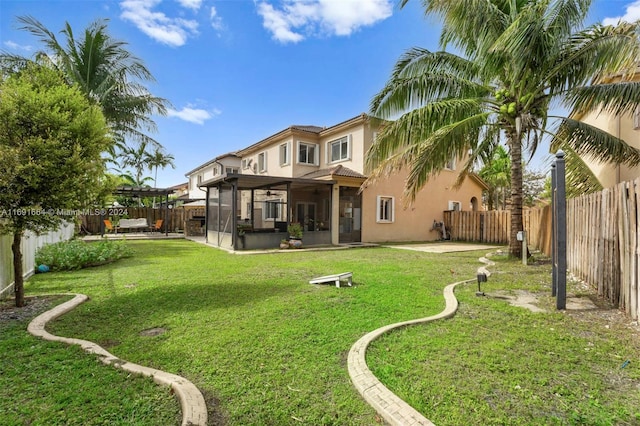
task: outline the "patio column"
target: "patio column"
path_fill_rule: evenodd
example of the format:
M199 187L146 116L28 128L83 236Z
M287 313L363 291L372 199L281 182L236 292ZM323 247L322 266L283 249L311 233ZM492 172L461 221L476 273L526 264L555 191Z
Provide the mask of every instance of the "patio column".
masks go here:
M340 230L339 227L340 213L339 209L340 203L340 186L338 182L333 185L332 193L330 198L331 210L331 244L335 245L339 245L339 234Z
M168 219L169 221L169 195L167 192L165 195L165 218L164 222L165 230L165 236L168 236L169 224Z
M287 198L287 202L286 207L287 205L286 219L287 227L291 222L291 183L287 181L286 188Z
M205 207L205 230L204 234L205 238L205 242L208 243L208 237L209 219L210 221L209 214L209 205L210 187L206 186ZM186 217L186 210L185 213L185 221L187 220ZM185 224L185 230L186 228L186 222Z
M237 233L237 197L238 199L237 192L237 181L232 182L232 200L231 205L232 225L231 231L232 239L232 244L233 250L238 250L237 243L238 238Z

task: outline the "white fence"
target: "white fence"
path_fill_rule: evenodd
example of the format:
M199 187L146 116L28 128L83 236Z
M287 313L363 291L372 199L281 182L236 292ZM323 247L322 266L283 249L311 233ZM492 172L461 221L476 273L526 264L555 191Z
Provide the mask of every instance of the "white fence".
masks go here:
M73 237L74 233L74 223L64 223L58 231L51 231L45 234L38 236L31 232L26 232L22 240L23 268L25 279L31 276L34 272L36 267L35 262L35 254L38 248L46 244L67 240ZM13 235L0 235L0 298L7 297L13 287L14 282L13 255L11 247L13 238Z

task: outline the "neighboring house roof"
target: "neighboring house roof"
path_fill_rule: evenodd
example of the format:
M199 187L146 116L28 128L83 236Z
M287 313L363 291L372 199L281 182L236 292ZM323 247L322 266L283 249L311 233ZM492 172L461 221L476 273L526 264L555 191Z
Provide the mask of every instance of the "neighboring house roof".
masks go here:
M185 176L189 176L195 172L209 165L219 161L225 158L230 157L240 158L240 156L236 153L238 152L229 152L216 157L204 163L190 171L185 174Z
M173 191L187 188L189 184L190 183L186 182L172 186L166 189L168 189L173 190L175 190Z
M289 128L308 132L316 133L320 133L324 128L322 127L311 125L293 125Z
M366 179L366 176L360 173L348 168L342 165L338 165L333 167L317 170L309 173L302 176L304 178L311 179L330 176L348 177Z

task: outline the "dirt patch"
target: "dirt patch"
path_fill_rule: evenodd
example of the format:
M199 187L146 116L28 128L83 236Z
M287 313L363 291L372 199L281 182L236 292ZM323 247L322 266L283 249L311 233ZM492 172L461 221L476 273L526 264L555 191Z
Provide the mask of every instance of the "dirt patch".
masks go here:
M16 321L23 321L31 319L48 309L56 299L59 299L59 296L34 296L25 298L25 306L20 308L15 306L15 299L11 298L0 300L0 323L6 323Z
M143 330L138 334L141 336L157 336L162 334L166 332L168 330L167 329L160 327L155 327L157 328L152 328L144 330Z

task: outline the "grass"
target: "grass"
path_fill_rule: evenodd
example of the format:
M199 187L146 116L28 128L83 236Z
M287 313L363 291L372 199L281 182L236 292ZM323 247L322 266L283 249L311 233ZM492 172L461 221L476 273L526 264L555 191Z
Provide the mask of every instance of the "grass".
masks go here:
M181 418L179 404L167 389L160 388L150 379L129 376L124 372L106 367L95 358L89 356L77 346L48 342L32 336L26 332L28 321L24 319L0 323L0 408L0 424L7 425L156 425L178 424ZM40 311L44 311L66 299L62 298L43 305Z
M371 248L318 252L291 252L245 256L233 255L186 241L129 242L135 255L112 264L84 270L36 275L27 285L27 293L78 292L90 295L91 300L48 327L53 333L93 340L123 359L185 376L205 393L212 424L281 425L370 425L382 422L354 389L347 374L346 357L350 346L366 332L390 323L432 315L443 310L442 288L451 282L475 276L479 252L439 255L385 248ZM511 308L502 300L475 297L473 285L458 289L462 312L452 320L404 329L376 342L367 360L383 382L438 424L539 424L540 415L554 414L560 424L580 423L581 417L606 420L637 421L638 391L629 390L640 374L635 362L620 370L623 358L638 359L638 346L625 348L624 334L611 332L595 340L591 326L561 314L533 314L521 308ZM523 268L501 261L511 272L492 276L488 285L497 288L539 288L549 277L549 266L528 268L517 280L511 277ZM344 271L354 272L354 288L308 285L309 278ZM548 387L565 398L548 410ZM602 390L598 385L614 376L623 388ZM160 327L168 331L155 337L140 336L142 330ZM589 340L599 350L592 356L584 357ZM586 409L571 407L584 394ZM564 378L578 376L578 381L554 380L554 374ZM480 376L473 384L464 386L471 377ZM531 368L534 359L543 366Z

